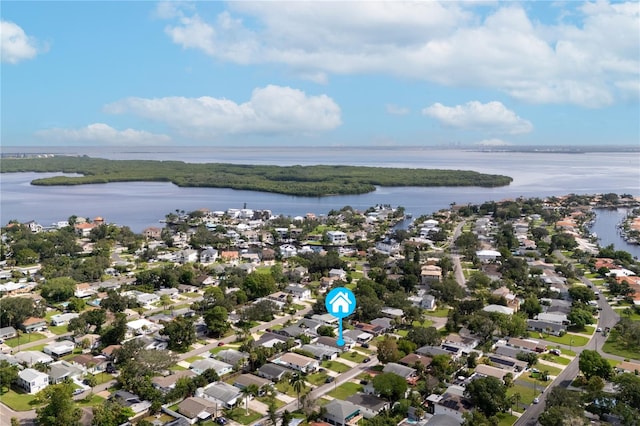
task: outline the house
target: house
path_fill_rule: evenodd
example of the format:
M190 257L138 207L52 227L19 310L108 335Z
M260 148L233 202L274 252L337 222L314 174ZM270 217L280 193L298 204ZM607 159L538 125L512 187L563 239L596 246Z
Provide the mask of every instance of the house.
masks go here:
M436 307L436 300L434 296L430 294L426 294L423 298L419 306L423 309L430 310L434 310Z
M71 319L77 318L81 315L77 313L63 313L65 314L61 314L53 315L51 318L51 325L54 326L59 326L68 324Z
M312 344L306 344L301 347L302 350L311 354L313 354L314 358L318 360L335 360L342 351L339 349L332 348L327 346Z
M536 331L542 333L546 333L551 334L556 336L560 336L566 333L566 328L565 324L546 321L534 320L529 319L527 322L527 329L531 331Z
M312 315L311 319L323 325L336 326L338 321L338 318L332 315L327 313L328 314L316 314Z
M356 393L345 400L360 408L361 413L365 419L369 419L379 414L384 410L389 410L390 406L389 402L374 395L361 393Z
M199 421L204 421L208 419L217 417L217 403L201 397L189 397L178 403L178 412L192 421L189 424L197 423Z
M27 367L31 367L37 364L48 364L53 362L53 358L45 353L38 351L22 351L15 354L16 360L20 363L26 365Z
M441 267L436 265L428 264L421 267L421 274L420 276L422 285L429 285L433 283L440 282L442 278L442 272Z
M161 237L162 229L158 227L148 227L143 230L142 235L147 239L159 240Z
M346 272L342 269L338 269L334 268L330 270L328 274L330 278L342 280L346 280L347 276Z
M349 350L353 348L355 344L355 341L351 341L343 335L344 341L344 345L339 345L337 338L325 336L322 336L317 339L315 343L319 345L344 352Z
M317 360L299 354L293 353L286 353L281 356L272 362L299 371L303 373L307 373L315 371L320 366Z
M354 303L349 297L347 293L343 291L339 291L330 299L329 303L331 307L331 311L334 313L338 313L347 314L351 309L350 305Z
M336 399L332 400L324 406L326 410L322 418L325 421L331 425L338 426L344 426L348 425L355 426L363 417L363 416L359 407L351 402Z
M177 263L183 264L190 263L194 263L198 261L198 251L193 249L185 249L176 253L176 257L175 258Z
M16 382L17 386L23 389L30 394L35 394L49 385L49 376L46 374L30 368L28 368L18 372L18 378Z
M105 356L108 360L113 360L114 358L114 351L115 351L121 348L121 345L110 345L102 349L101 355Z
M447 415L453 417L458 420L458 424L464 423L463 414L471 410L473 406L464 396L464 387L456 385L450 385L443 395L431 394L427 399L427 412L436 415Z
M541 313L537 315L535 319L539 321L543 321L548 322L559 324L569 324L569 322L567 318L567 315L563 314L545 313Z
M476 348L480 343L478 339L474 337L470 336L462 336L458 334L451 333L445 337L444 342L450 344L454 344L462 349L466 349L468 350Z
M146 319L142 318L137 320L131 321L127 323L127 333L131 336L150 334L154 333L162 329L163 327L162 325L156 324Z
M347 234L341 231L327 231L327 237L330 244L335 245L340 245L348 243Z
M141 398L135 394L122 390L118 390L112 395L110 399L114 400L124 407L130 408L136 415L141 413L147 410L152 406L151 402L145 400L141 400Z
M257 371L258 376L268 379L274 382L280 381L287 373L291 373L292 370L283 366L269 363L260 367Z
M404 317L404 313L402 309L388 307L384 307L380 310L383 316L391 319L400 320Z
M97 225L90 223L84 222L82 223L78 223L74 225L74 228L76 232L79 236L84 238L89 236L91 231L95 228L97 227Z
M504 376L509 372L506 370L502 369L484 364L478 364L476 367L475 373L482 376L487 377L494 377L503 380Z
M409 367L396 363L389 363L384 366L383 371L385 373L392 373L397 375L405 379L410 379L416 375L416 369Z
M215 359L209 358L194 361L189 368L195 373L199 375L205 371L211 369L215 370L219 377L231 373L233 370L233 366L224 362Z
M196 396L202 397L218 403L224 408L229 409L233 408L241 397L242 395L240 391L237 387L228 384L224 382L214 382L206 387L200 392L196 391Z
M514 311L514 309L503 306L501 305L492 304L485 306L482 310L486 312L494 312L503 314L508 315L513 315Z
M432 358L430 357L417 354L409 354L399 360L398 363L407 366L414 366L417 364L419 364L426 368L431 364Z
M374 335L363 331L358 329L353 329L351 330L347 330L343 331L343 337L347 342L347 340L362 344L363 343L367 343L373 339Z
M264 392L264 388L270 385L271 381L267 379L257 376L253 374L242 374L237 376L233 384L233 385L241 390L254 384L258 389L258 395L261 396Z
M96 374L102 372L106 370L107 366L110 362L105 356L94 356L90 354L81 354L74 357L69 360L72 364L74 364L78 366L87 372L92 374Z
M81 283L76 285L76 288L74 292L74 296L80 298L84 298L92 296L96 294L98 292L88 283Z
M215 262L218 258L218 251L215 249L211 247L207 247L200 252L200 263L206 264L209 263Z
M60 358L67 355L71 354L75 348L75 343L71 341L66 340L58 342L53 342L50 344L45 346L43 350L44 353L52 356L55 358Z
M23 321L22 325L22 329L27 333L41 331L47 328L47 321L43 318L30 317Z
M212 354L212 357L231 365L236 367L240 367L244 365L249 358L249 354L245 352L241 352L234 349L226 349L221 351L216 354Z
M255 343L255 346L262 346L271 348L276 344L281 343L283 344L287 342L288 338L286 336L268 332L262 335Z
M69 363L65 361L58 361L50 364L48 369L49 383L52 384L57 384L62 382L67 379L71 379L71 380L79 378L83 375L83 370L80 368Z
M382 317L371 320L370 323L373 327L377 327L381 330L383 330L380 332L384 333L388 332L394 329L394 326L391 318L387 317Z
M6 327L0 328L0 339L9 339L17 336L17 332L15 328L10 326Z
M294 299L299 300L306 300L311 298L311 291L303 285L293 284L289 284L284 291L292 295Z
M484 263L493 262L494 262L500 258L501 258L501 254L499 251L493 250L478 250L480 251L476 251L476 255L479 261Z
M296 256L298 253L298 251L296 247L290 244L284 244L279 247L280 253L282 258L284 259Z
M508 369L517 372L525 370L527 367L527 362L518 360L513 358L503 356L496 354L489 354L487 357L495 366L504 369Z
M196 373L190 370L181 370L166 376L154 376L151 380L152 385L163 393L167 393L174 388L178 379L183 378L191 378L196 377Z
M545 352L547 349L546 345L540 343L540 342L532 340L516 338L513 337L508 340L507 345L511 346L515 348L527 350L533 352L539 352L537 353Z

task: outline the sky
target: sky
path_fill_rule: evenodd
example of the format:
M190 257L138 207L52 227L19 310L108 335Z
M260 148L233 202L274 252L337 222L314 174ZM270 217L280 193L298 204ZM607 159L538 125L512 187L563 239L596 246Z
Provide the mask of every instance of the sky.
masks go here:
M0 134L3 146L312 146L575 145L640 145L640 2L516 1L418 2L316 1L153 2L149 1L63 2L1 1L1 87Z

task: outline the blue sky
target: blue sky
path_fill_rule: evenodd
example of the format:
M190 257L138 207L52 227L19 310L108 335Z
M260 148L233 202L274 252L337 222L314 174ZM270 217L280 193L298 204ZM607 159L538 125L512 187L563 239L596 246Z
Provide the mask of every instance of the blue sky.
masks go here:
M265 2L20 2L2 1L1 138L4 146L91 145L135 146L140 145L366 145L514 144L518 145L639 144L640 138L640 2L499 2L493 1L447 2Z

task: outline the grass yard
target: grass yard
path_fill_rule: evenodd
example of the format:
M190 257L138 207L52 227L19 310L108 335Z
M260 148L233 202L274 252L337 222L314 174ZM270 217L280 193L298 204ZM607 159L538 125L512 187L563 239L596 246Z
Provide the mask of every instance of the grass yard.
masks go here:
M198 294L200 293L190 292L185 292L187 293L183 293L180 295L190 298L196 298L202 295Z
M189 369L179 365L174 365L176 366L171 367L171 371L184 371Z
M324 361L321 363L321 367L329 369L338 373L343 373L351 369L350 368L350 367L342 363L335 361Z
M46 338L46 336L40 333L35 332L33 333L22 333L17 337L5 340L5 344L13 348L24 344L41 340Z
M582 328L569 327L569 331L575 333L593 335L597 327L593 326L587 325Z
M519 376L517 380L520 381L524 381L529 383L534 384L538 387L538 390L541 390L547 387L551 382L551 380L546 381L539 380L537 377L541 374L539 373L535 373L525 372Z
M612 331L609 335L608 339L604 344L602 348L603 352L623 357L623 358L630 359L640 360L640 351L628 348L618 343L616 339L617 337L615 331Z
M518 418L519 417L513 416L515 415L510 415L507 413L498 413L497 416L499 420L498 425L499 426L510 426L514 424Z
M292 397L297 398L297 394L287 380L283 380L275 384L275 386L276 390L287 395ZM311 390L309 386L305 386L302 390L300 394L300 396L301 396L307 393Z
M548 353L544 353L540 358L547 361L564 365L567 365L572 361L568 358L567 358L560 356L556 356L552 354Z
M276 398L264 397L258 397L257 400L263 403L267 406L272 402L277 407L275 408L280 408L286 405L286 403Z
M244 425L248 425L254 422L262 417L263 415L250 409L248 411L248 415L246 415L247 412L245 408L235 408L235 409L227 411L226 414L227 417L235 421Z
M568 349L563 348L559 348L561 352L561 354L566 355L571 357L575 357L576 356L576 352L573 351Z
M199 356L194 356L192 357L186 358L184 361L191 363L192 363L198 360L204 359L203 357Z
M347 382L337 387L335 390L328 393L328 395L340 400L345 400L349 397L363 390L362 386L358 384L350 382Z
M562 369L544 364L540 363L538 363L538 364L533 367L537 369L541 372L542 372L546 370L550 376L557 376L562 370Z
M330 376L326 373L313 373L315 374L311 374L306 377L306 381L310 383L315 386L319 386L325 383L326 379Z
M98 406L104 403L105 399L105 398L102 397L97 395L92 395L88 398L86 398L76 401L78 406L83 407L93 407Z
M623 318L628 318L632 320L633 321L640 321L640 314L634 312L632 308L632 314L628 316L625 312L626 307L621 307L619 308L617 307L613 309Z
M31 395L11 389L1 395L0 396L0 401L6 405L10 408L15 411L28 411L33 409L39 406L39 405L35 403L35 395Z
M433 323L433 321L426 319L421 322L417 321L414 321L412 324L413 327L430 327ZM430 311L425 311L428 313L424 314L428 316Z
M537 332L530 331L528 335L532 338L539 339L541 338L547 341L562 344L569 346L578 347L583 346L588 343L588 339L585 337L569 333L568 333L563 336L559 337L551 335L541 335L541 333Z
M407 336L409 331L407 330L398 330L394 333L402 337L406 337Z
M361 354L354 351L349 351L351 352L346 352L341 354L340 357L345 359L351 361L359 363L363 362L366 357L366 356Z
M51 332L57 335L63 334L68 332L68 326L66 325L62 325L60 326L49 326L48 329Z
M431 316L435 317L446 318L450 309L449 307L446 307L442 308L438 308L432 311L425 311L425 316Z
M622 361L610 359L609 358L605 358L610 365L615 368L619 364L622 362Z
M507 397L510 398L513 394L518 393L520 394L520 403L527 405L532 404L534 398L540 394L541 389L535 390L527 386L517 385L517 384L507 389Z

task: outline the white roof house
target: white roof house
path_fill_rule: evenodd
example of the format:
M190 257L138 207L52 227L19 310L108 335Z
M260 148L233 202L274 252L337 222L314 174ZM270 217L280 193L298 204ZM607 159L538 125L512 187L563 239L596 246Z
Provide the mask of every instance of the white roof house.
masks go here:
M25 390L28 394L35 394L49 385L49 376L45 373L40 372L34 369L28 368L18 372L17 385Z
M75 348L75 343L71 341L66 340L59 342L54 342L46 346L45 346L43 350L45 354L48 354L54 357L59 358L66 355L71 354Z
M501 257L501 253L495 250L478 250L480 251L476 251L476 255L480 261L486 262L490 261L494 261Z
M15 358L22 364L26 364L27 368L39 363L47 364L53 362L53 358L45 353L38 351L22 351L15 354Z
M513 315L514 311L514 309L506 307L506 306L491 304L491 305L484 306L483 311L488 312L495 312L504 314L509 315Z
M146 319L138 319L127 323L127 330L129 334L133 335L137 335L150 334L160 330L164 327L160 324L156 324Z
M58 326L68 324L71 319L77 318L81 315L77 313L63 313L65 314L61 314L53 315L51 318L51 325L54 326Z

